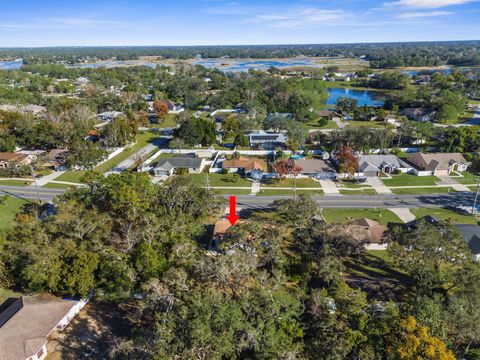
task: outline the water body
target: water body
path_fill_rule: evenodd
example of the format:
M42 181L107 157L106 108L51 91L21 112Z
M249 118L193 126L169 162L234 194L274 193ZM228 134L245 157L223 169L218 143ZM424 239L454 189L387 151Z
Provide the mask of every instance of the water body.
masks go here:
M216 68L225 72L246 72L251 69L264 71L269 69L272 66L280 69L294 67L316 67L320 68L324 66L315 62L315 59L305 58L296 58L294 59L277 59L273 60L267 59L260 59L258 60L252 59L200 59L195 61L193 65L201 65L208 68Z
M0 70L18 70L22 67L23 63L23 60L18 59L20 60L6 61L0 61Z
M384 105L384 99L381 92L372 91L364 90L360 90L341 88L327 88L328 94L327 105L336 105L337 101L342 97L353 98L358 100L358 106L367 106L380 107Z

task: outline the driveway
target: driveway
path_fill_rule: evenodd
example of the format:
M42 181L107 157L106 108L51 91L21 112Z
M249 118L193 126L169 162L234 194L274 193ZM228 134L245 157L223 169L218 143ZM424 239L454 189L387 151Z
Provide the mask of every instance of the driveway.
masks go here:
M335 182L331 180L319 180L320 184L325 195L330 195L334 194L338 195L339 194L339 190Z
M368 177L366 183L372 186L373 188L377 193L378 194L382 195L387 194L392 194L392 192L383 182L380 178L376 177Z
M462 192L466 191L470 191L470 189L465 185L459 183L456 179L449 176L438 176L439 180L441 181L436 184L441 185L448 185L454 189L456 191Z
M389 210L399 217L404 223L407 223L416 219L415 215L414 215L411 213L409 208L388 208L388 210Z

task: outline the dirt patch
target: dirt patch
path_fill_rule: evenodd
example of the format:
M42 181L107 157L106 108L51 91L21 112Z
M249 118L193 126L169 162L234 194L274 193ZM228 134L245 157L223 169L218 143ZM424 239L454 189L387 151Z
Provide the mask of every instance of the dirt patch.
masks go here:
M132 317L134 313L134 309L133 305L121 304L120 305L90 302L82 310L63 332L56 331L51 334L47 347L49 354L47 360L84 359L108 359L110 350L115 343L125 338L130 336L133 324Z

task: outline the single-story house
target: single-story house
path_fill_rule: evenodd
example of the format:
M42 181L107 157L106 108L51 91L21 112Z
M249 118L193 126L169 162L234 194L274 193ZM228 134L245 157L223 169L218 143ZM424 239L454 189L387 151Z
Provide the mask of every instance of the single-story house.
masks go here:
M461 172L466 171L471 164L470 162L466 161L462 154L458 153L413 153L415 154L410 154L408 159L415 167L414 171L418 175L422 175L447 176L453 171Z
M47 355L47 346L48 336L55 330L63 330L83 307L87 302L84 300L77 301L71 300L64 300L49 296L40 296L23 296L17 299L11 299L0 306L0 359L5 360L43 360Z
M176 114L178 114L184 111L185 110L183 106L183 105L172 103L174 102L168 101L167 102L169 113Z
M390 174L397 170L398 170L404 173L412 170L412 166L409 165L405 162L394 155L387 154L385 155L366 155L360 156L358 160L359 170L359 175L367 177L375 177L380 175L380 173Z
M472 253L472 255L475 261L480 261L480 225L461 224L457 224L456 227L462 235Z
M187 169L189 173L201 173L206 165L205 159L201 158L185 157L174 157L170 158L166 158L160 159L153 169L154 176L170 176L174 173L175 169Z
M32 162L33 158L30 156L17 153L5 152L0 152L0 169L8 169L13 166L26 165L30 164Z
M38 105L32 104L27 105L20 108L22 112L36 115L42 113L46 111L46 107Z
M43 158L46 162L56 170L64 170L66 161L66 155L69 151L66 149L52 149L45 154Z
M342 117L335 111L326 109L318 112L319 117L324 118L328 118L326 119L331 120L335 117Z
M423 122L427 122L435 120L436 116L436 112L428 109L422 108L405 108L400 110L400 114L403 115L412 120Z
M247 175L251 172L255 170L265 172L267 167L265 161L261 159L252 159L244 157L239 157L238 159L226 160L222 161L222 168L227 169L231 172L235 172L242 171Z
M124 115L123 112L117 111L107 111L97 115L98 119L102 121L112 121L116 118Z
M366 218L363 218L352 221L347 227L355 236L356 239L366 243L366 249L386 249L386 243L384 243L384 235L388 228L380 224L376 221Z
M269 132L261 130L262 131L255 131L247 134L251 147L258 146L271 149L277 146L282 146L286 144L287 139L285 134L283 133Z
M323 177L330 178L335 177L335 170L329 165L327 161L320 159L299 159L294 161L295 166L297 166L301 169L300 174L313 177Z
M283 119L292 119L294 118L294 114L290 113L280 113L276 112L274 113L269 113L267 116L267 120L271 121L272 120L276 118Z

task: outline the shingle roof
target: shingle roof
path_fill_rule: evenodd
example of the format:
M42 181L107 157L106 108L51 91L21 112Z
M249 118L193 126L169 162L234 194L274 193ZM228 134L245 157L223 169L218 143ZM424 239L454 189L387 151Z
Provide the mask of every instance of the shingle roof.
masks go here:
M155 167L155 169L162 169L169 170L177 168L200 168L202 163L202 159L197 158L181 157L174 157L172 158L165 158L160 160Z
M0 328L0 360L23 360L35 354L47 341L47 337L64 316L74 307L77 301L63 300L49 296L23 296L21 299L22 305L20 309Z
M389 154L384 155L365 155L360 157L358 161L360 171L379 171L384 165L389 165L393 166L397 168L401 168L410 167L410 166L396 156Z
M427 154L421 153L411 154L410 160L414 161L414 159L418 157L423 159L427 165L424 170L448 170L452 164L457 163L467 164L468 163L465 159L462 154L458 153L431 153Z
M0 152L0 161L11 161L19 159L25 157L25 155L14 153L4 152Z
M300 159L298 160L294 160L295 165L300 167L302 169L301 173L309 173L307 174L316 173L320 173L332 171L334 170L323 160L319 159Z
M474 255L480 254L480 226L476 225L461 224L456 226L460 232L467 243L470 249Z
M224 160L222 164L223 169L224 168L242 168L246 170L244 171L258 170L265 171L266 167L266 162L260 159L250 159L243 157L239 157L241 158L230 160Z

